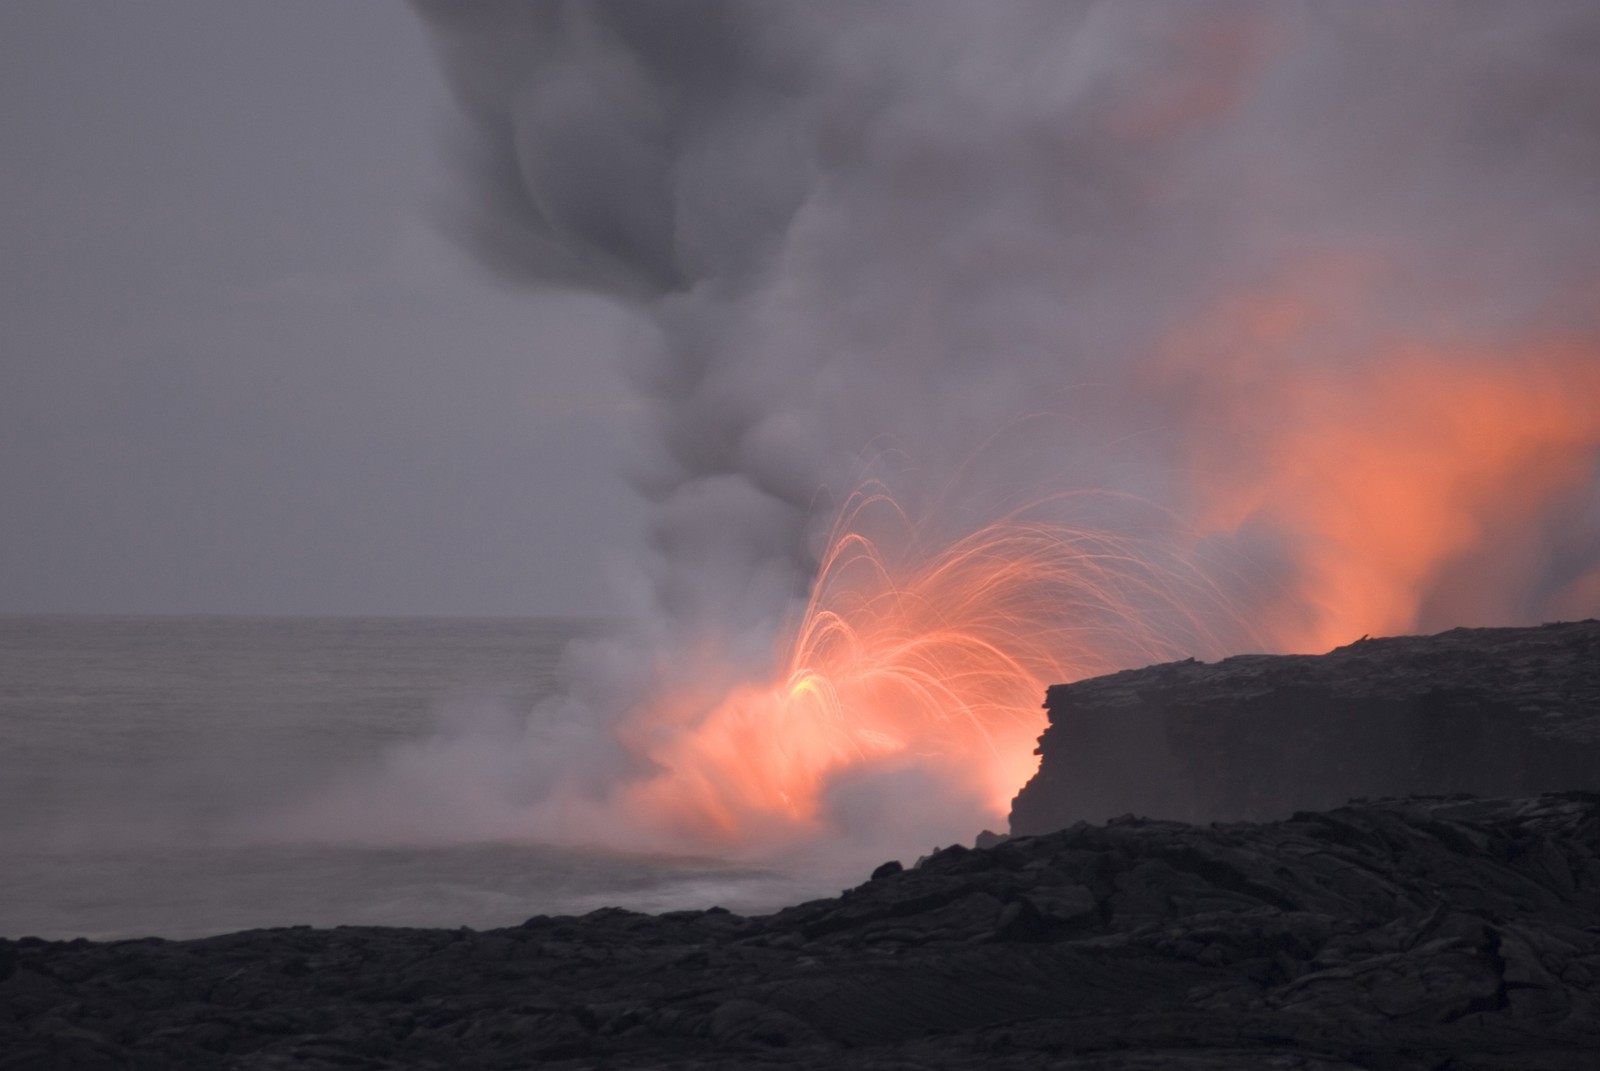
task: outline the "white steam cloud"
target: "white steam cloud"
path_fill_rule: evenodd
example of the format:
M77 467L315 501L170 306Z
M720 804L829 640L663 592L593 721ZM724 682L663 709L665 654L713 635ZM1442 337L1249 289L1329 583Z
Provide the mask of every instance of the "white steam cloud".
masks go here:
M460 103L463 181L450 218L483 258L512 280L594 288L638 307L654 328L624 360L647 413L630 476L652 504L645 572L625 635L574 653L574 694L536 718L547 775L588 770L595 798L639 761L612 730L653 696L679 696L660 733L768 662L777 629L813 580L821 541L844 497L863 477L882 478L930 538L959 535L1017 503L1090 488L1109 492L1083 523L1173 545L1234 607L1214 623L1216 643L1293 646L1381 631L1573 616L1600 608L1600 519L1596 467L1600 282L1600 6L1576 2L1362 4L1020 0L877 2L417 0ZM482 741L439 744L446 780L485 784L470 751L505 752ZM1444 520L1428 538L1375 540L1411 510ZM855 782L837 787L843 813L872 812ZM1514 444L1475 461L1480 437ZM1393 503L1370 491L1394 469ZM1167 534L1147 521L1153 510L1176 520ZM1514 522L1492 502L1514 491Z

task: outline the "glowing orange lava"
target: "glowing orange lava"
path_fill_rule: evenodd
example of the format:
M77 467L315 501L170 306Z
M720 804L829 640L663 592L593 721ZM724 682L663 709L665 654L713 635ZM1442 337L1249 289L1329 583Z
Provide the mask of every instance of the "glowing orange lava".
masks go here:
M1364 260L1334 257L1265 289L1219 303L1152 357L1134 390L1172 400L1170 423L1189 495L1183 521L1101 491L1052 498L950 539L912 523L879 488L859 493L841 511L804 610L777 640L771 684L743 686L672 718L644 717L632 744L658 771L629 791L629 810L642 824L702 842L767 841L836 825L831 792L849 775L911 768L933 771L939 785L1001 818L1032 770L1047 685L1177 657L1212 657L1240 650L1322 651L1360 637L1469 624L1507 624L1555 611L1582 616L1599 609L1600 567L1575 554L1577 575L1557 584L1543 561L1567 501L1592 486L1600 456L1600 347L1585 337L1484 347L1388 338L1341 317L1382 275ZM1126 521L1084 530L1060 518L1104 514L1107 501L1129 505Z
M663 771L637 791L636 813L698 839L733 840L783 829L805 829L822 820L830 778L848 769L920 762L938 770L946 785L982 800L1000 819L1037 764L1032 750L1043 723L1040 704L1047 685L1173 656L1176 644L1197 642L1202 630L1192 612L1198 588L1180 567L1157 567L1158 555L1108 534L1074 529L1044 518L1038 509L1019 512L934 549L918 546L911 523L880 490L857 495L838 521L805 611L780 642L784 654L775 686L738 689L693 728L659 743L649 755ZM875 541L867 532L885 527L902 538Z

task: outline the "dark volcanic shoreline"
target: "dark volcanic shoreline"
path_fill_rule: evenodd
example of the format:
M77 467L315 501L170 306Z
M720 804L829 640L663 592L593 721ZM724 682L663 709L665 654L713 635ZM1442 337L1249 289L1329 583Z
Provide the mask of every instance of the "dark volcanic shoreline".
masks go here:
M370 928L260 930L190 941L0 941L0 1068L356 1068L687 1067L1306 1068L1590 1069L1600 1045L1600 794L1566 793L1521 800L1415 799L1354 805L1274 823L1203 826L1131 819L1011 840L988 850L944 849L909 871L890 866L846 894L751 919L716 910L648 916L613 909L485 932Z
M1159 666L1052 689L1040 773L1019 798L1012 827L1025 833L987 849L945 848L910 870L891 863L843 895L748 919L717 909L650 916L612 909L491 931L364 928L258 930L188 941L0 941L0 1069L692 1067L1186 1069L1406 1069L1591 1071L1600 1048L1600 792L1600 709L1600 621L1531 629L1459 630L1437 636L1363 642L1322 656L1260 656ZM1282 814L1280 820L1206 825L1128 817L1060 828L1094 812ZM1517 793L1510 799L1437 794L1324 806L1324 797L1374 787L1397 795L1464 788ZM1287 803L1321 807L1288 816Z

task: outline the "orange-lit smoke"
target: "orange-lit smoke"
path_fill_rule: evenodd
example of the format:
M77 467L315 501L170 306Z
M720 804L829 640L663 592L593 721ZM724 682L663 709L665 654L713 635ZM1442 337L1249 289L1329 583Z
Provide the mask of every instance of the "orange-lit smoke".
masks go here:
M1347 264L1330 271L1326 265L1298 281L1299 295L1279 286L1223 302L1196 328L1177 332L1151 375L1170 377L1190 411L1186 433L1196 529L1211 534L1253 529L1271 532L1289 561L1273 606L1259 608L1258 628L1276 650L1322 651L1365 634L1384 635L1459 625L1502 624L1510 616L1595 612L1575 594L1557 592L1542 605L1517 605L1541 565L1553 503L1591 486L1600 456L1600 344L1583 337L1539 338L1493 345L1465 340L1350 339L1348 324L1370 305L1371 274ZM1305 296L1320 289L1324 302Z
M1518 530L1533 530L1556 496L1587 485L1600 444L1600 356L1573 341L1530 344L1505 354L1397 343L1362 360L1328 364L1290 359L1319 323L1306 309L1269 301L1232 309L1233 363L1210 361L1208 371L1223 381L1208 422L1189 429L1194 518L1146 541L1072 526L1020 511L947 543L928 545L881 490L857 496L835 527L806 608L780 642L774 679L734 691L704 716L645 748L660 772L634 789L629 805L639 821L694 840L726 843L820 829L829 781L846 771L911 762L933 767L948 786L984 801L997 818L1032 771L1046 686L1178 656L1225 654L1210 625L1267 650L1322 651L1359 637L1410 631L1455 564L1486 554L1511 554ZM1210 538L1252 527L1272 532L1291 566L1255 606L1233 606L1193 563L1193 551ZM1481 561L1450 612L1503 614L1504 598ZM1182 362L1168 352L1157 364L1182 382ZM1073 497L1051 500L1052 517L1073 513Z
M1034 505L943 545L920 546L915 526L880 489L856 495L835 526L806 608L782 638L780 671L770 683L737 689L695 726L659 742L649 753L661 773L634 791L637 817L650 824L699 840L729 841L816 830L829 779L847 770L912 763L930 767L953 790L971 796L1002 822L1016 791L1037 766L1033 751L1044 721L1039 704L1048 685L1211 647L1200 611L1217 598L1180 563L1164 562L1155 547L1047 519L1039 505L1071 506L1070 500Z
M422 0L470 122L473 201L461 219L479 255L514 279L581 283L630 303L649 323L627 372L645 405L636 480L650 503L640 582L626 591L629 625L591 657L564 725L600 758L571 794L620 806L623 828L750 845L840 825L839 787L886 784L908 767L1000 811L1028 774L1046 684L1173 657L1328 648L1367 635L1540 620L1600 611L1600 346L1596 322L1599 7L1592 3L1351 5L1220 0L1196 5L1080 4L1041 0L941 5L677 4L670 35L651 6L606 1L477 5ZM810 553L813 496L858 472L885 441L907 460L907 503L948 493L946 509L907 518L870 489L842 511L826 551ZM991 451L992 441L1044 410L1041 435ZM959 496L981 482L980 498L1039 505L1010 515ZM787 601L806 583L809 602L782 628ZM756 648L771 670L739 686ZM540 761L589 769L552 746ZM981 821L951 807L952 833ZM894 797L914 811L934 790Z
M1548 501L1588 479L1600 433L1600 365L1591 354L1553 344L1506 361L1412 349L1398 351L1358 376L1313 376L1284 385L1276 427L1263 443L1259 470L1203 473L1214 494L1207 521L1224 526L1259 518L1296 536L1299 570L1288 598L1311 615L1304 632L1289 626L1281 645L1321 651L1360 634L1397 634L1418 628L1418 610L1441 574L1461 557L1472 555L1497 528L1536 525ZM1496 583L1482 574L1462 578L1477 590L1458 594L1456 624L1495 622Z

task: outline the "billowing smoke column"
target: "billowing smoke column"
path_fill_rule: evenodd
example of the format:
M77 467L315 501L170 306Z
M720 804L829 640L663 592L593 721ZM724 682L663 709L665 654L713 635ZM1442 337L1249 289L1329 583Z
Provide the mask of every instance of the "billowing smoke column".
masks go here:
M653 328L625 361L648 414L631 476L652 504L647 574L626 634L575 655L579 678L563 708L544 712L552 766L594 774L551 795L567 817L632 810L681 831L750 838L794 822L886 821L871 782L910 784L925 814L932 796L997 805L994 788L949 773L986 748L1012 789L1026 776L1038 682L1154 659L1253 648L1319 650L1365 634L1585 615L1600 609L1600 8L1591 2L1492 4L841 2L419 0L466 117L459 148L468 170L452 219L484 258L513 280L599 289L639 308ZM996 694L985 657L1021 674ZM818 672L811 658L845 659L847 673ZM928 701L932 709L895 722L892 710Z

